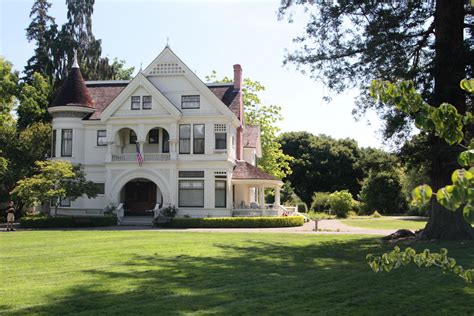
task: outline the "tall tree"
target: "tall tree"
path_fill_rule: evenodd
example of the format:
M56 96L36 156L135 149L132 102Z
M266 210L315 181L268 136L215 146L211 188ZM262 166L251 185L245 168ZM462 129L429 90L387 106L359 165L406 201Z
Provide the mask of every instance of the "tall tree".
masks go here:
M30 13L31 22L26 30L26 37L30 43L32 40L36 45L33 56L28 60L24 70L25 75L25 79L28 83L33 80L33 73L37 72L49 78L51 77L53 71L53 67L51 55L51 44L55 39L55 31L57 27L54 18L47 13L52 4L45 0L35 0Z
M12 70L12 64L0 56L0 126L14 123L13 122L13 118L11 114L16 101L16 98L18 94L18 73Z
M31 83L23 83L21 86L21 90L19 94L19 104L17 110L18 117L17 124L18 128L22 130L35 122L47 122L50 120L50 116L47 110L49 103L49 98L52 93L51 88L46 78L36 71L32 77Z
M323 80L332 90L341 91L349 87L358 86L362 89L358 104L358 110L363 112L370 107L377 109L385 121L385 136L389 137L395 134L407 135L407 124L415 118L381 102L374 102L367 98L367 89L369 81L376 78L393 81L404 79L412 80L427 102L437 106L445 102L453 103L461 114L472 110L470 98L466 103L467 96L459 89L459 81L465 77L472 77L474 60L473 22L473 11L466 0L400 1L350 1L346 0L319 3L307 0L283 0L280 9L280 17L285 16L293 5L304 5L311 12L305 34L295 40L304 47L286 56L286 62L294 63L304 68L308 67L312 78ZM424 232L428 238L450 239L455 238L470 238L470 232L459 232L457 228L466 226L461 215L444 210L439 204L434 203L430 219ZM430 145L435 153L432 159L431 177L433 186L437 189L447 184L453 168L448 165L456 157L457 151L449 148L438 138L430 135Z

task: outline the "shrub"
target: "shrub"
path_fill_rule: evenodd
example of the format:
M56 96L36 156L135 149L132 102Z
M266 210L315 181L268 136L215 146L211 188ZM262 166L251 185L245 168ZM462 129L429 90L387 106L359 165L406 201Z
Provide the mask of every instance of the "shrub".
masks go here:
M328 192L315 192L313 195L312 199L311 210L312 210L316 212L321 212L328 211L330 208L329 199L330 201L330 193Z
M300 213L306 213L307 211L307 207L306 203L302 202L300 203L298 203L297 206L297 211Z
M285 227L302 226L304 223L304 217L300 216L284 216L280 217L225 217L217 218L219 217L205 218L175 218L171 220L172 221L163 225L167 227L184 228L254 228L277 227Z
M307 216L312 220L332 219L334 219L336 216L332 214L330 214L326 212L317 212L311 211L307 213Z
M393 214L402 213L406 208L406 202L402 193L402 186L400 176L394 171L386 171L377 173L371 172L369 175L363 182L360 194L360 200L365 203L366 213L370 213L376 210L383 214Z
M349 212L348 210L347 217L357 217L358 215L355 211L351 210Z
M371 214L371 217L375 218L379 218L383 216L376 210Z
M63 216L53 217L37 216L31 217L22 217L20 220L20 226L24 228L56 228L79 227L93 227L112 226L117 225L117 218L114 216L92 217L79 217Z
M346 190L342 190L344 191L336 191L330 195L330 199L329 201L331 209L339 217L345 218L350 210L351 210L352 204L353 199L351 194Z

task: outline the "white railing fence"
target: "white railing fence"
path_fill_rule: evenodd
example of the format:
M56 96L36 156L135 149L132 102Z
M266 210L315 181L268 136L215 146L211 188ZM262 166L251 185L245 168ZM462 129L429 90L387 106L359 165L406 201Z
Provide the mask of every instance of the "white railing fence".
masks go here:
M166 161L170 160L171 157L169 153L144 153L143 156L144 161ZM123 161L123 162L136 161L137 157L136 153L126 153L122 154L112 154L110 159L114 162L118 162Z

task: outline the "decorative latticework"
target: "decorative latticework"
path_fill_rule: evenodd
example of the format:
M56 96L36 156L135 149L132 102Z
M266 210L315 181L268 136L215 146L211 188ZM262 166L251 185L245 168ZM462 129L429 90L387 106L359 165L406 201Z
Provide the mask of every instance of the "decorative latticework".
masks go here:
M226 132L226 124L214 124L214 132Z
M150 71L150 75L157 75L161 76L172 75L181 75L185 73L184 69L176 63L160 63L162 64L158 64Z

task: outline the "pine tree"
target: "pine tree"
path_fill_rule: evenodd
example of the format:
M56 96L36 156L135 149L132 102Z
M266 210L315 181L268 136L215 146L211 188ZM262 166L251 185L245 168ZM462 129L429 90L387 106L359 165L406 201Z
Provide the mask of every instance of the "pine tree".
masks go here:
M33 73L37 72L51 79L53 72L53 65L50 57L51 53L51 44L55 38L55 31L56 27L54 18L47 13L51 5L47 0L35 0L30 13L31 22L26 30L26 36L29 42L34 41L36 45L33 56L28 60L24 70L25 75L24 79L29 83L33 78Z

